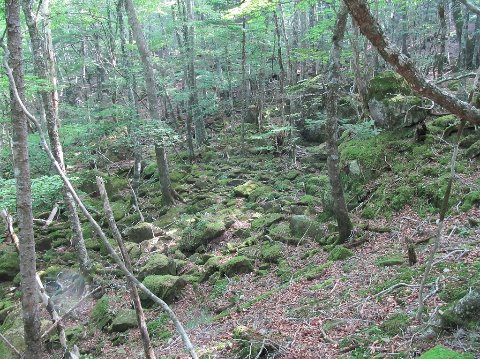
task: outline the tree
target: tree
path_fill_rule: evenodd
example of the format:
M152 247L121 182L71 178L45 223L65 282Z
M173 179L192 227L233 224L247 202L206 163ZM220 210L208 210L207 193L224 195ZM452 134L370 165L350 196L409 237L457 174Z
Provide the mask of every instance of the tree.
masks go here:
M18 91L19 97L24 98L24 85L22 39L20 17L20 2L16 0L7 0L5 4L7 13L6 22L7 29L8 63L12 70L12 75L17 85L17 90L10 86L11 110L11 116L13 124L13 143L17 201L17 213L20 242L19 246L20 254L20 269L22 296L22 308L26 347L25 358L30 359L41 358L43 353L40 328L39 300L37 295L35 242L34 238L33 223L31 185L27 140L28 132L27 118L15 98L14 91Z
M146 89L149 107L149 113L152 121L156 120L160 121L160 112L158 99L156 91L156 84L155 77L151 60L151 55L142 29L137 17L136 11L134 6L132 0L124 0L124 3L128 18L128 21L133 33L140 56L142 62L146 85ZM170 205L174 203L177 196L171 185L165 147L161 144L155 144L155 151L160 180L162 196L162 200L165 205Z
M332 42L333 43L330 58L327 92L326 111L327 118L326 125L328 155L327 166L332 193L334 212L337 221L339 233L339 244L347 241L351 235L353 226L349 217L346 205L344 193L340 177L340 170L339 165L340 157L338 149L338 97L340 70L341 43L343 39L345 31L348 14L346 6L342 3L338 13L335 27L333 31Z

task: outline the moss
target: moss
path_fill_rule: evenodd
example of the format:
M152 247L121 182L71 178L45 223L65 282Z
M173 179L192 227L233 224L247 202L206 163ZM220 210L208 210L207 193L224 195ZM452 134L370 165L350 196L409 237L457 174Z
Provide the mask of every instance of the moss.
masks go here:
M409 316L403 313L399 313L393 315L384 321L379 327L387 334L391 336L398 335L402 333L408 328L410 321Z
M123 332L129 329L133 328L138 327L137 317L134 309L121 309L117 314L113 320L111 326L111 332Z
M463 198L463 202L460 208L464 212L468 211L474 207L474 206L478 206L480 203L480 191L472 191Z
M400 186L395 190L391 199L391 206L394 210L398 211L404 208L405 205L413 203L412 202L412 198L416 197L415 196L415 189L410 186Z
M353 256L353 252L350 250L340 245L336 245L329 254L328 259L334 261L342 260L350 257Z
M108 296L104 295L97 302L93 308L90 317L90 324L100 329L104 329L106 327L112 322L113 318L113 314L110 308L110 300Z
M183 278L171 275L151 275L144 278L142 283L159 298L169 303L170 303L179 295L181 291L185 286L186 282ZM144 293L141 293L141 298L147 305L152 303L150 299L148 299Z
M228 261L220 266L220 272L226 276L231 277L237 274L248 273L253 271L253 261L245 256L238 256L232 258Z
M144 278L148 275L156 274L157 275L168 275L166 274L175 275L176 273L176 266L174 261L170 258L165 255L160 253L155 253L157 254L153 254L141 268L139 274L140 279Z
M163 343L166 343L172 336L172 332L168 329L167 325L169 318L167 314L162 314L156 319L147 322L147 329L150 336L154 339L158 340Z
M128 212L129 206L128 204L122 201L111 202L111 207L115 221L117 221L117 222L121 220L126 216Z
M262 246L260 255L263 260L269 263L278 263L279 260L283 257L282 254L282 246L279 244L273 244L267 243Z
M299 238L292 237L289 224L285 222L283 222L278 224L272 225L269 229L269 235L275 240L290 244L296 244L299 242Z
M371 99L382 100L389 97L393 96L397 94L410 95L412 91L405 80L399 75L393 71L384 71L376 76L370 80L368 87L368 97Z
M447 128L451 126L459 123L458 119L453 115L445 115L447 116L442 116L438 117L427 123L427 128L429 132L433 135L443 134L443 133Z
M273 224L283 219L283 215L278 213L272 213L253 220L251 226L252 230L258 230L262 228L267 228L271 226Z
M382 267L392 266L399 265L403 264L405 261L403 257L398 255L393 255L391 256L385 256L378 258L377 257L376 264L377 266Z
M218 237L226 230L226 225L222 218L212 218L204 217L188 227L182 232L182 237L178 244L178 249L185 252L194 252L200 247L206 245L209 241Z
M419 357L419 359L474 359L474 356L471 354L462 354L454 351L443 346L438 345L433 348L429 350Z
M259 184L253 181L250 180L246 182L245 183L235 187L234 190L235 195L241 197L247 197L247 198L251 195L254 190L258 188Z
M19 271L19 258L17 253L12 251L5 251L0 256L0 281L8 281L13 280Z
M157 175L157 166L155 161L150 161L145 167L143 171L143 174L144 178L148 179L153 177Z
M472 158L474 158L480 155L480 140L474 143L467 149L466 153L467 157Z

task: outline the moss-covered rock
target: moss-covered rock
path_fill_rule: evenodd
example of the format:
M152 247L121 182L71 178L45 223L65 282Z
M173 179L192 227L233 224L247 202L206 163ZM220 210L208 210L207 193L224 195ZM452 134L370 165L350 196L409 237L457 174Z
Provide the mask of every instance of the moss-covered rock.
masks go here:
M114 315L110 307L110 300L108 296L104 294L97 302L93 308L90 317L90 324L97 328L102 330L108 326L113 321Z
M19 271L20 267L19 266L19 258L17 253L13 251L4 251L0 256L0 281L9 281L13 280Z
M391 266L400 265L404 263L405 263L405 259L402 256L398 255L394 255L390 256L385 256L381 257L376 260L376 265L380 267L384 267Z
M282 222L277 224L272 225L269 229L269 234L272 239L278 241L289 244L298 244L298 243L300 239L291 235L290 228L289 224L286 222Z
M187 253L191 253L195 251L200 247L206 245L210 241L221 235L226 229L226 225L223 219L211 217L209 218L203 218L199 220L185 229L182 234L182 237L178 244L178 249Z
M451 328L462 327L468 329L478 328L480 324L480 293L476 289L472 289L463 297L457 301L440 310L439 313L441 321L441 327L446 328Z
M181 277L170 275L150 275L145 278L142 283L159 298L169 303L173 302L175 298L179 296L182 290L186 286L186 281ZM143 293L140 294L142 300L147 304L152 304L153 302Z
M253 230L257 230L270 227L271 225L280 221L283 219L283 215L279 213L272 213L266 215L259 218L257 218L252 221L251 228Z
M463 198L463 202L461 206L461 210L465 212L469 210L475 206L478 206L480 203L480 191L472 191Z
M22 317L22 310L18 307L8 314L2 326L2 333L9 341L13 345L20 351L23 352L25 349L24 333ZM16 359L17 357L7 348L3 342L0 342L0 357L4 359Z
M134 261L138 260L141 256L142 254L142 250L140 245L136 243L127 241L123 243L124 244L126 248L129 255L130 259Z
M438 345L431 349L426 352L419 357L419 359L474 359L474 356L471 354L465 353L467 354L462 354L452 350L440 345Z
M120 221L127 215L129 209L129 205L126 203L122 201L116 201L111 203L111 207L115 221L119 222Z
M128 241L130 241L136 243L140 243L146 240L152 239L154 236L154 227L151 223L141 222L134 226L129 228L125 231Z
M124 332L129 329L138 327L138 324L135 309L121 309L115 316L112 322L110 331L115 332Z
M175 261L165 255L160 253L155 253L157 254L152 255L142 267L139 271L139 278L142 279L149 275L176 275L176 266Z
M247 273L252 272L254 268L252 260L244 256L238 256L232 258L220 267L220 272L226 276L231 277L237 274Z
M296 238L308 237L312 238L316 240L319 240L324 237L324 232L321 227L320 224L309 217L305 215L293 215L290 219L289 223L290 225L290 230L293 236L298 237Z
M399 75L396 72L388 70L390 71L385 71L377 75L370 80L368 87L368 98L371 99L381 100L394 96L398 94L406 95L410 95L412 91L405 80Z
M236 196L248 198L252 193L255 189L257 189L259 185L255 182L250 180L242 184L235 187L234 188L234 192Z
M202 282L208 280L210 277L212 275L220 270L221 262L221 258L223 257L217 256L213 256L206 261L203 267L204 271L201 274L200 279Z
M280 244L276 244L266 243L261 247L261 251L260 255L262 259L263 260L268 263L278 263L281 258L283 257L282 252L282 247Z
M409 326L410 320L409 316L403 313L398 313L393 315L384 321L379 327L388 335L393 336L400 334L406 330Z
M347 248L343 247L345 246L338 245L333 248L329 254L328 259L334 261L342 260L350 257L353 256L353 252Z

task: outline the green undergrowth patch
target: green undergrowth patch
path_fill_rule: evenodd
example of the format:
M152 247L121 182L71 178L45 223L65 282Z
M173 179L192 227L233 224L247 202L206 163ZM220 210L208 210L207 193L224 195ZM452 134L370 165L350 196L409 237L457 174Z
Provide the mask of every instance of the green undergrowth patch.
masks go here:
M169 319L168 315L164 313L157 318L148 322L147 323L147 329L150 336L153 340L158 341L165 343L172 337L172 333L168 326Z

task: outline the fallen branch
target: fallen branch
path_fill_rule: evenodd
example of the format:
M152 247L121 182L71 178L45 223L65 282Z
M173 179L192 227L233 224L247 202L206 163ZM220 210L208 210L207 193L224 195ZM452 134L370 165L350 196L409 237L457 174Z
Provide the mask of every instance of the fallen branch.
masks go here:
M53 221L59 209L59 206L56 204L52 210L43 227L48 227Z

